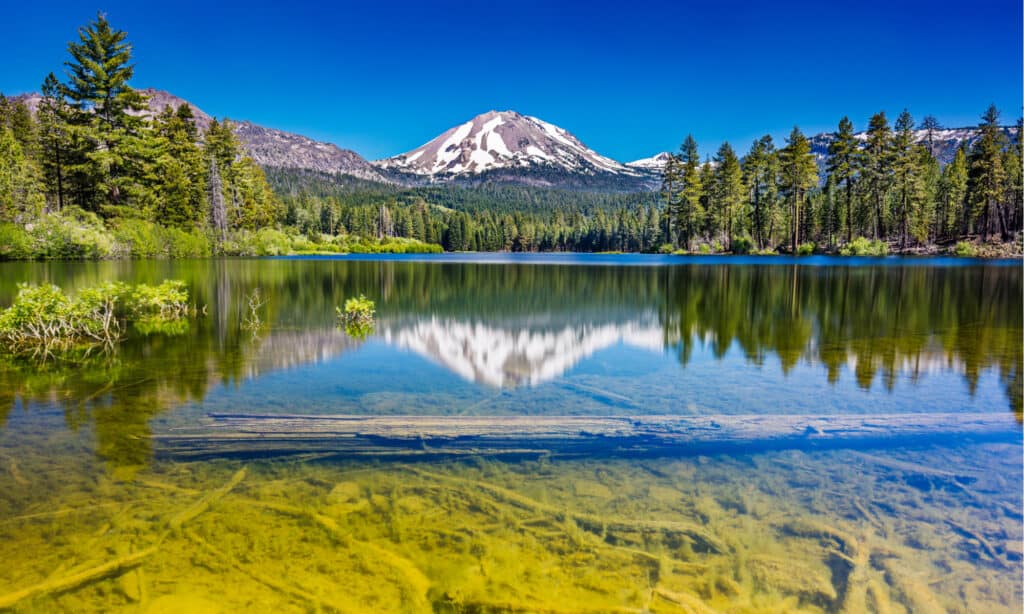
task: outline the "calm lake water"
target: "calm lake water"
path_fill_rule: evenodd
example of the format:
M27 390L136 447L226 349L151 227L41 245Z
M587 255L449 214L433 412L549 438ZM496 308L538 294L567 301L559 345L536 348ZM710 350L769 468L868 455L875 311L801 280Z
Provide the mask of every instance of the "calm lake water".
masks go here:
M446 612L1020 612L1022 607L1022 334L1022 270L1019 262L890 258L884 259L461 255L457 256L73 263L0 263L0 306L11 304L19 282L54 283L71 290L114 279L140 283L182 278L202 313L177 331L132 331L115 352L46 363L0 358L0 603L25 611L233 612L237 611ZM350 437L334 426L315 436L281 436L270 424L357 424L338 415L377 418L404 415L395 428L444 415L446 425L508 431L508 441L489 447L458 433L397 445L382 436ZM707 428L677 444L593 437L572 425L608 416L629 426L675 419ZM360 293L377 302L375 329L363 339L338 330L335 308ZM523 416L568 425L559 439L537 440L516 435ZM753 418L759 426L728 442L726 435Z

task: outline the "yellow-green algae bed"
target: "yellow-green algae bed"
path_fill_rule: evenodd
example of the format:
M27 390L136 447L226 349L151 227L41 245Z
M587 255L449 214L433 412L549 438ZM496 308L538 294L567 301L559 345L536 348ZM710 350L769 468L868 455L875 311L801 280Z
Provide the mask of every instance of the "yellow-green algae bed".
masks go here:
M970 443L897 450L777 450L752 454L636 459L595 458L501 461L478 457L418 463L348 461L327 457L153 463L151 467L107 470L72 447L65 456L3 452L0 505L1 605L20 611L236 612L241 610L300 612L1011 612L1021 608L1021 475L1019 446L1000 443Z

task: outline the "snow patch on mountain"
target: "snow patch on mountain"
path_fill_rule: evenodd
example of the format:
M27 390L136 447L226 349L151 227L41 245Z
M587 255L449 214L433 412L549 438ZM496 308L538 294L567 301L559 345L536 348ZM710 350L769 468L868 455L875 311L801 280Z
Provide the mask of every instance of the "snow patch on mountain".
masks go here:
M654 156L637 160L627 163L627 166L638 169L642 169L661 172L673 154L666 152L661 152Z

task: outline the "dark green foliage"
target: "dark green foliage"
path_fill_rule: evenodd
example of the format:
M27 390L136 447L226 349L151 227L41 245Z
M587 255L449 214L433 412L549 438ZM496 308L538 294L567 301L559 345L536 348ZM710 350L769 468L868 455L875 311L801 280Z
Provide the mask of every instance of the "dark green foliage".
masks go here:
M780 191L784 196L789 207L791 236L791 248L795 252L799 244L801 225L801 213L806 203L808 191L818 183L817 168L810 150L810 144L799 128L794 127L787 141L787 146L780 151Z

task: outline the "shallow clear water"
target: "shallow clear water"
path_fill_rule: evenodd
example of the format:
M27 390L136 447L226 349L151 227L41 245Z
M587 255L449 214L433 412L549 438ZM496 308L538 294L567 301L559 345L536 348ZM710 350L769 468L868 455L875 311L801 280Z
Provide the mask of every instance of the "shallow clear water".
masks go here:
M42 364L4 359L0 364L0 553L9 563L0 574L0 593L38 587L14 605L27 611L128 609L138 611L334 610L347 611L1020 611L1022 596L1021 445L1022 275L1019 263L935 259L719 258L488 255L483 256L78 263L0 263L0 305L9 304L21 280L81 288L110 278L136 282L183 278L204 313L177 336L133 332L114 354ZM729 426L747 417L815 417L827 425L810 437L753 435L721 447L701 434L684 444L577 448L525 440L503 448L433 441L394 446L372 454L350 441L224 439L217 415L450 416L454 426L476 417L524 416L669 416ZM336 329L335 306L362 292L377 303L376 331L364 340ZM831 429L829 421L854 421L887 434L863 439ZM901 431L898 416L928 415L929 431ZM69 587L60 584L113 561L126 564ZM264 303L253 315L248 299L257 288Z

